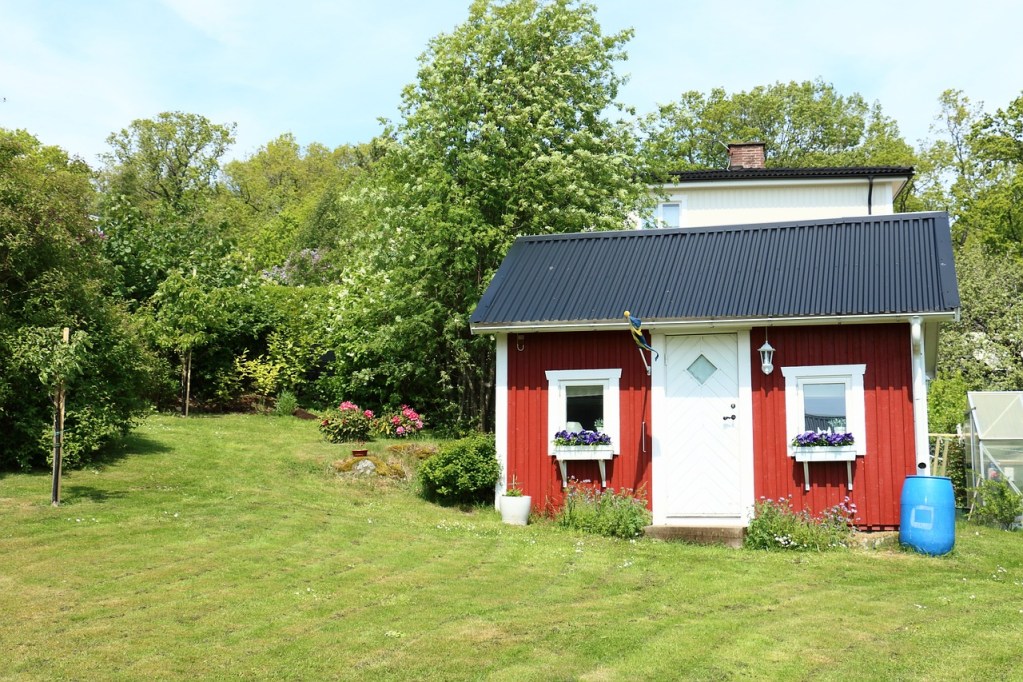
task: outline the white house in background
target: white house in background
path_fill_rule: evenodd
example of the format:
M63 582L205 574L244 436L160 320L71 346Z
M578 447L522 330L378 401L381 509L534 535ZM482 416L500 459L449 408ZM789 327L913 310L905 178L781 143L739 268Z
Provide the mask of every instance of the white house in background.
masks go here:
M764 143L729 144L729 168L725 170L673 172L668 183L653 188L659 199L653 220L645 223L637 217L635 227L696 227L788 221L816 220L858 216L893 215L895 199L913 176L913 167L890 166L837 168L766 168Z

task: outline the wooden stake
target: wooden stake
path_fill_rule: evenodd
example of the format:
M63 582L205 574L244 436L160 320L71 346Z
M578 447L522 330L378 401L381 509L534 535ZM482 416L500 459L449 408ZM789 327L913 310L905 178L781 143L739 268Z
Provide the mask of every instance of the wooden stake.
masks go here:
M55 411L54 415L53 476L51 495L51 506L60 506L62 465L62 454L65 406L65 389L63 381L58 381L54 395L54 401ZM69 343L70 330L66 327L62 331L62 338L64 345Z
M192 366L192 351L189 349L187 356L186 364L185 403L185 417L187 417L189 413L190 393L190 386Z

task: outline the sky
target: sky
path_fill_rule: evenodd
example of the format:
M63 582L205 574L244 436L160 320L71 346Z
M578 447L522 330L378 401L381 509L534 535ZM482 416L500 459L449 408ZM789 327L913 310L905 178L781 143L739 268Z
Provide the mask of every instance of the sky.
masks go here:
M236 142L228 158L245 158L281 134L292 133L300 144L321 143L330 147L368 141L382 130L379 118L397 119L402 88L416 80L418 60L433 36L450 32L467 18L470 0L0 0L0 128L28 130L45 144L56 145L96 166L111 134L166 110L201 114L216 123L236 123ZM629 57L617 70L630 78L618 100L644 114L690 90L739 92L771 83L822 79L844 95L858 93L896 120L905 139L913 145L934 136L928 131L939 111L938 98L945 89L957 89L991 113L1023 94L1023 3L1018 0L812 0L595 0L597 18L606 34L632 27L636 33L626 46Z

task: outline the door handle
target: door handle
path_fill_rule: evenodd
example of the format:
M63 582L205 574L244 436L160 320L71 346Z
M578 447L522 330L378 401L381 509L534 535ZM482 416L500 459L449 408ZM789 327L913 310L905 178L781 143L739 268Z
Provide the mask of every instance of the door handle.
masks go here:
M736 415L734 414L731 415L722 417L724 418L722 419L726 421L730 419L733 420L737 419L736 418Z

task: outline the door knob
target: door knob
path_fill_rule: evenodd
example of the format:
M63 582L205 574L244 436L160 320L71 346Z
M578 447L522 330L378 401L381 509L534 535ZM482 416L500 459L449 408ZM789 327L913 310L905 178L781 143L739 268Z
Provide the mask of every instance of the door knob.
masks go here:
M724 418L722 419L726 421L730 419L733 420L737 419L736 418L736 415L734 414L731 415L722 417Z

